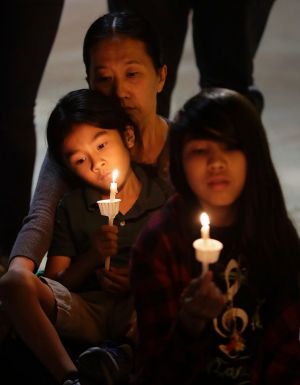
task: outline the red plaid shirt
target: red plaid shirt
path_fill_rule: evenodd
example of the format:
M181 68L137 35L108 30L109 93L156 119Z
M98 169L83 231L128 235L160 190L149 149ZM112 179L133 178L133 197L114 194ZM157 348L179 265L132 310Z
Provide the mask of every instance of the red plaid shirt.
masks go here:
M191 279L197 276L201 270L201 265L195 260L192 241L199 236L199 227L194 224L187 206L179 196L175 195L170 200L166 206L153 216L139 238L132 251L131 268L131 279L135 297L138 321L139 339L139 345L137 357L137 368L132 382L139 385L144 384L158 385L179 384L213 384L207 374L207 365L211 361L213 353L213 335L212 330L209 326L200 338L193 338L186 334L177 321L180 295ZM260 385L294 385L299 384L299 341L298 337L299 329L299 305L292 306L265 327L265 336L260 338L261 342L252 369L252 375L251 384ZM225 381L217 384L229 384ZM240 384L234 381L230 384Z

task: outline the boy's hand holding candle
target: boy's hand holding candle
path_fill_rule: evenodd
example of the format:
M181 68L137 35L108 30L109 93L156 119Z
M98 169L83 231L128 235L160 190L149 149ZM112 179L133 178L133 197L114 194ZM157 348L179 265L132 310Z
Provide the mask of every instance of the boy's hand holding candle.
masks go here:
M218 260L220 252L223 247L223 244L217 240L211 239L209 234L210 226L209 216L205 213L200 214L200 221L202 226L201 229L201 238L197 239L193 242L193 246L195 250L195 255L196 259L202 263L202 272L201 276L204 276L208 270L208 266L210 263L214 263Z

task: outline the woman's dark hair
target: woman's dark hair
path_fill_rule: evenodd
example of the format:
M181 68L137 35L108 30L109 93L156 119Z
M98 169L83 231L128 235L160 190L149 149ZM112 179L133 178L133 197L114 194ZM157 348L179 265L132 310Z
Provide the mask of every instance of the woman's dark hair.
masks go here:
M136 143L139 143L139 131L120 105L119 101L112 97L102 95L101 93L87 89L80 89L70 92L60 99L50 115L47 126L47 138L49 153L52 158L61 165L63 166L62 153L62 144L67 135L74 129L74 125L79 124L89 124L96 127L107 129L118 129L122 138L127 125L133 126L136 138Z
M100 17L93 22L85 35L83 47L83 59L87 74L89 73L90 63L90 51L93 47L96 44L100 41L110 38L116 35L120 35L126 37L140 41L144 43L146 51L151 59L155 68L157 71L162 67L163 63L159 41L157 35L149 22L142 17L132 12L114 12L112 13L108 13Z
M266 133L259 115L253 106L246 98L234 91L218 88L213 88L204 90L186 102L175 118L170 130L170 173L172 181L177 191L188 200L196 202L195 197L187 182L183 167L182 156L184 145L191 139L207 139L219 141L239 149L245 154L247 161L247 175L244 189L239 199L237 226L240 232L239 239L241 249L247 254L251 256L248 261L249 273L262 289L265 294L273 290L284 293L290 290L296 293L297 276L299 272L300 248L299 238L296 230L288 216L281 187L271 157Z

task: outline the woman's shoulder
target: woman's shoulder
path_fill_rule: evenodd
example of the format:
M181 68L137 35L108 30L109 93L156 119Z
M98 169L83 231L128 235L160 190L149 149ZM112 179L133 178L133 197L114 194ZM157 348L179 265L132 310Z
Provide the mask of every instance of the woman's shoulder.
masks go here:
M169 130L171 123L169 119L161 117L165 122L166 124L166 135L164 144L159 155L157 159L156 166L158 175L162 178L166 180L170 183L169 170Z
M40 169L39 175L37 183L37 189L41 189L45 188L50 190L51 192L56 186L58 190L67 190L74 187L76 184L69 173L67 173L65 169L61 166L50 156L48 151L47 151Z

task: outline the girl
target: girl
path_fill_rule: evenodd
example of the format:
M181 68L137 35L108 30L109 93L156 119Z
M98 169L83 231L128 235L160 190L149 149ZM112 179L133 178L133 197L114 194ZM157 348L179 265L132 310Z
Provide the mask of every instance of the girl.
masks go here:
M190 99L178 114L170 132L170 170L171 178L177 192L161 210L153 216L141 233L132 251L131 281L135 295L139 335L140 360L137 364L134 384L172 384L176 383L193 384L295 384L299 379L299 347L297 343L299 328L299 317L297 280L299 273L300 248L298 235L288 216L279 182L271 158L265 132L258 114L250 103L238 93L224 89L210 89ZM196 260L192 242L200 236L199 212L206 210L211 220L211 237L223 242L223 249L217 263L210 265L210 271L201 278L201 264ZM281 318L286 322L277 321L284 310L290 317ZM269 355L265 357L263 349L267 346ZM274 333L271 326L280 328Z
M165 194L160 185L139 167L132 165L129 150L135 144L135 133L134 126L122 108L110 98L92 90L78 90L68 94L60 100L50 116L47 129L47 135L50 155L77 180L80 188L73 190L62 198L58 207L52 243L48 253L45 275L41 280L33 273L24 269L16 269L8 272L0 281L2 306L17 333L59 383L79 384L77 369L67 353L60 339L62 337L85 344L98 344L107 339L122 339L128 330L133 309L132 295L128 285L120 292L117 279L115 284L108 283L97 274L102 268L106 256L112 256L111 264L122 269L128 265L128 256L131 245L150 214L162 206L165 201ZM118 213L115 219L116 226L107 226L107 217L100 215L96 200L108 198L113 169L119 169L118 186L118 196L121 200ZM36 339L36 330L43 337Z
M105 14L97 19L90 27L84 40L83 55L89 87L102 93L116 95L140 131L141 140L139 144L130 149L133 160L151 166L166 178L168 169L168 158L166 140L168 128L168 122L156 113L156 101L157 95L163 88L167 72L166 67L163 63L157 39L148 22L137 16L127 13ZM23 267L32 271L36 270L49 247L53 226L55 208L62 194L74 187L69 178L64 174L63 170L46 155L33 198L30 211L18 236L11 254L9 268Z

